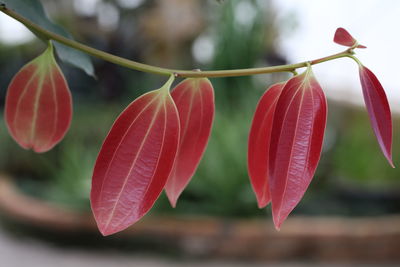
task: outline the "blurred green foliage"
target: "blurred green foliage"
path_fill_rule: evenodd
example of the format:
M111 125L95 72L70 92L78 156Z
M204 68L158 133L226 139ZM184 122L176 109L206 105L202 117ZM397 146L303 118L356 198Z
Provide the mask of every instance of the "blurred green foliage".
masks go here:
M215 53L213 61L211 65L211 69L233 69L254 67L264 55L265 51L265 38L267 27L265 23L264 10L259 8L256 4L256 1L242 1L232 0L225 3L223 8L216 21L216 31L218 34L215 38ZM216 90L217 103L227 104L228 103L233 106L240 104L242 99L246 99L248 91L247 88L252 88L254 84L251 76L240 77L222 78L214 80L214 87L220 90ZM246 23L240 23L240 21L235 15L235 11L241 7L237 5L241 3L246 3L254 8L255 12L251 20Z
M335 164L333 171L333 175L344 182L348 180L360 187L378 189L382 188L398 187L400 184L400 172L396 169L392 169L381 152L371 127L366 110L354 109L347 111L344 115L337 142L332 155L332 159ZM398 162L398 153L400 146L398 137L400 121L396 115L393 122L394 132L393 156L394 162Z

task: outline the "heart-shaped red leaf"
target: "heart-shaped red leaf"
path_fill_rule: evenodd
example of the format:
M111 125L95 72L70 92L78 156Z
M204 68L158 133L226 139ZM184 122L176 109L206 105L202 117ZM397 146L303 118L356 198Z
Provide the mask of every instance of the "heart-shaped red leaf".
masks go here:
M104 142L97 158L92 179L91 202L92 209L98 226L103 235L110 235L126 228L140 219L151 208L163 189L173 166L179 142L179 121L177 109L169 93L169 89L173 80L172 76L163 87L145 94L133 101L119 116L113 125Z
M381 149L384 155L392 167L394 167L392 160L392 123L390 107L384 90L381 84L375 75L366 67L360 64L359 65L359 71L365 104L369 115L371 124Z
M270 195L269 180L269 160L270 140L275 110L276 105L285 83L279 83L273 85L263 94L258 103L253 119L249 135L248 146L248 171L253 190L255 192L259 208L262 208L269 204L271 199Z
M270 187L274 225L278 230L282 223L302 198L311 181L319 161L323 142L323 138L326 124L327 111L326 98L320 86L314 76L310 66L306 71L300 75L291 78L285 85L276 105L270 144Z
M212 85L208 79L204 78L189 78L180 83L172 90L171 94L179 112L181 130L180 135L180 142L177 155L175 160L174 167L166 184L165 190L170 202L175 208L177 200L182 192L189 182L196 170L205 150L211 131L214 115L214 91Z
M8 129L11 135L20 146L26 149L32 149L36 152L45 152L54 147L57 143L61 141L69 128L72 116L72 97L66 81L61 71L54 58L52 45L50 43L49 46L43 54L33 60L22 68L13 78L8 88L5 106L5 118Z
M334 38L334 42L341 45L349 47L353 47L354 46L357 48L366 48L366 46L360 45L356 42L358 41L352 37L348 31L343 28L338 28L335 33Z

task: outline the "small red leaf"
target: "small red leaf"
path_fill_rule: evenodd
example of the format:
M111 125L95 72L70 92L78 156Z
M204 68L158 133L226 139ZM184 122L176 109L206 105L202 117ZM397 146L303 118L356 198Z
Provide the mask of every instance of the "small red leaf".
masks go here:
M148 212L160 194L172 169L179 142L179 120L177 110L169 92L173 79L172 75L168 82L161 88L145 94L133 101L118 117L107 136L97 158L92 179L91 202L92 209L99 229L103 235L109 235L121 231L137 221Z
M360 64L359 69L360 78L362 87L365 104L369 115L371 124L381 149L384 155L392 167L394 167L392 160L392 124L390 107L384 90L381 84L375 75L366 67Z
M315 172L320 157L326 123L327 111L326 98L320 86L314 76L310 66L303 74L291 78L285 85L276 105L272 131L271 135L270 158L270 187L273 217L275 226L278 230L289 214L295 207L301 199L309 185Z
M52 45L51 43L44 53L26 65L15 75L8 88L5 106L5 118L8 129L11 135L20 146L26 149L32 149L36 152L45 152L49 150L62 140L70 125L72 114L72 97L66 81L61 71L54 58Z
M179 112L181 130L180 133L180 142L178 152L175 160L174 167L167 182L165 189L171 205L175 208L177 200L195 172L205 150L211 131L214 115L214 93L212 85L208 79L204 78L189 78L182 82L173 89L171 94Z
M366 46L360 45L356 42L358 41L352 37L348 31L343 28L338 28L335 33L334 38L334 42L341 45L351 47L355 46L357 44L356 48L366 48Z
M253 189L256 195L259 208L262 208L269 204L271 199L270 195L269 180L269 160L270 140L276 104L283 88L286 83L279 83L271 86L263 95L259 101L254 115L249 135L248 146L248 172Z

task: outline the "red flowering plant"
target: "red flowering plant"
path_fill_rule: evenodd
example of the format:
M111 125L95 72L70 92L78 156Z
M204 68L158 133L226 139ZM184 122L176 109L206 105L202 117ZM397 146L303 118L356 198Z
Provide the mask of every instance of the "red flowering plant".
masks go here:
M72 98L67 83L54 57L56 51L60 59L68 61L75 57L80 59L80 63L75 65L92 75L94 71L86 54L126 67L168 77L166 83L159 88L144 94L129 104L116 119L103 143L94 166L90 198L92 210L100 232L104 235L109 235L123 230L141 219L152 207L164 189L172 206L176 206L179 197L193 176L205 151L212 128L215 108L213 86L208 78L252 75L279 72L293 72L293 77L269 87L258 102L248 136L248 174L260 209L271 203L274 225L278 229L301 200L312 180L320 159L327 118L327 103L325 95L312 70L314 65L345 57L352 59L358 64L365 105L380 148L392 167L392 125L390 108L383 88L376 76L354 56L356 49L365 48L343 28L338 28L334 36L334 42L347 47L344 51L318 59L292 64L268 67L230 70L190 71L156 67L119 57L74 41L59 27L48 22L32 21L25 16L26 8L23 1L1 1L0 11L24 24L47 44L47 49L39 56L24 66L15 76L8 87L5 108L5 120L10 134L21 147L40 153L50 150L62 140L69 127L72 116ZM31 5L40 13L42 9L39 1L32 1ZM173 81L181 78L185 79L173 88ZM298 75L298 69L305 69Z

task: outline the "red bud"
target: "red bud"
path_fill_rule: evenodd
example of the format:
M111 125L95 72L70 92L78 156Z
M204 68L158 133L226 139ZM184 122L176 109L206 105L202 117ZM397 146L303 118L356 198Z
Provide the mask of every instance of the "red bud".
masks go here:
M351 47L355 46L357 44L357 40L352 37L348 31L343 28L338 28L335 33L334 38L334 42L341 45ZM356 48L366 48L366 46L361 45L357 45Z

